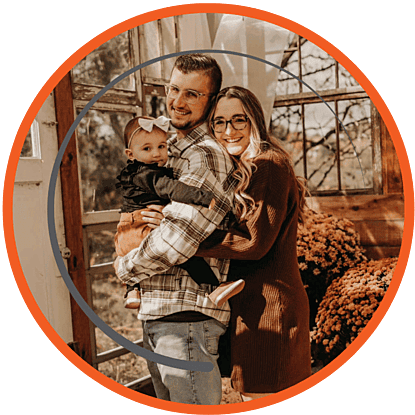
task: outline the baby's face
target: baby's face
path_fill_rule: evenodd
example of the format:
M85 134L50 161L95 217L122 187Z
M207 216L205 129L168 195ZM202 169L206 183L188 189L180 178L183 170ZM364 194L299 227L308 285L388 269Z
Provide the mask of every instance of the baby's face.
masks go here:
M159 167L162 166L166 163L168 158L167 145L167 134L159 128L154 127L151 133L141 130L134 135L129 147L126 151L128 158L132 160L134 159L147 164L157 163Z

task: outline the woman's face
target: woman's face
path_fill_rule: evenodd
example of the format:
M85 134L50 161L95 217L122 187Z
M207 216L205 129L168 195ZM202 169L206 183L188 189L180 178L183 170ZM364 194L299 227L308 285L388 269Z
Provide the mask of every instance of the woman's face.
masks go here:
M228 153L234 156L238 156L242 154L250 144L251 126L242 105L241 101L237 98L229 98L223 97L217 104L213 119L213 123L222 125L225 128L223 132L214 131L216 139L227 149ZM233 122L225 123L233 119ZM245 123L244 120L248 120Z

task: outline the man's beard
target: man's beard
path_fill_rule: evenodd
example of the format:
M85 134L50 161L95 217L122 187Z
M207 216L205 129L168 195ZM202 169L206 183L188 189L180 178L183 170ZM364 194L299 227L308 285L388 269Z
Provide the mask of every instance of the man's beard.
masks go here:
M198 120L192 121L188 121L183 124L180 123L180 121L176 123L174 120L170 119L170 124L177 130L181 130L186 131L191 130L202 124L206 121L210 111L210 105L209 105L202 117L201 116Z
M182 130L186 131L197 125L199 123L194 123L191 121L189 121L184 124L177 124L172 120L170 120L170 124L177 130Z

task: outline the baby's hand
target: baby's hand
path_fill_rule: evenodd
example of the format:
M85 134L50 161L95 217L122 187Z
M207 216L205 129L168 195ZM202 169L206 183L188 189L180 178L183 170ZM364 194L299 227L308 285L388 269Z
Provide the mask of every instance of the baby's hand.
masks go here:
M158 227L160 225L161 221L164 217L163 213L162 215L162 210L163 210L165 206L159 205L149 205L148 208L152 210L143 210L142 209L141 214L143 221L147 222L147 223L149 227L154 229Z
M210 203L208 207L209 210L212 210L216 204L216 202L214 198L213 198Z

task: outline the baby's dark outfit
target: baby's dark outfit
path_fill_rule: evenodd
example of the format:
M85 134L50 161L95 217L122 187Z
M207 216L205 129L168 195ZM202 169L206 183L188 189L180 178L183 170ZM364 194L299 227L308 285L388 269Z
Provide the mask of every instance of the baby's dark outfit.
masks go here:
M115 237L116 252L118 256L124 256L133 249L138 247L151 230L147 223L142 220L141 211L147 209L150 204L166 205L171 201L200 205L208 207L214 197L212 192L194 187L181 182L173 177L173 170L164 166L160 167L156 164L148 164L134 160L128 160L127 166L122 169L117 179L116 187L122 189L123 203L120 220ZM219 281L206 261L200 257L193 257L178 266L187 271L193 280L198 284L209 284L213 286L219 286ZM127 292L135 288L139 288L139 283L132 286L127 286Z

